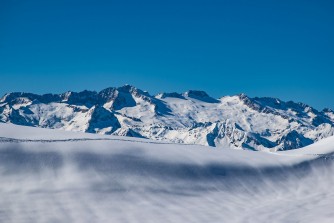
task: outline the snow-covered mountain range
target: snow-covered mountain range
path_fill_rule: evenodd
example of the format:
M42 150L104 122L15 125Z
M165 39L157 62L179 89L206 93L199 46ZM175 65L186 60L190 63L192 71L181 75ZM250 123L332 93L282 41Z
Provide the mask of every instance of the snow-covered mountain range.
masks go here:
M334 135L334 111L327 109L319 111L303 103L287 102L274 98L251 98L243 94L232 96L226 96L216 100L203 91L190 90L182 94L178 93L163 93L153 96L146 92L129 85L115 88L111 87L98 92L93 91L71 92L60 94L48 94L40 95L29 93L10 93L3 96L0 100L0 122L11 123L21 125L94 133L147 138L157 140L180 143L206 145L216 147L222 147L240 148L254 150L288 150L303 147L321 139Z

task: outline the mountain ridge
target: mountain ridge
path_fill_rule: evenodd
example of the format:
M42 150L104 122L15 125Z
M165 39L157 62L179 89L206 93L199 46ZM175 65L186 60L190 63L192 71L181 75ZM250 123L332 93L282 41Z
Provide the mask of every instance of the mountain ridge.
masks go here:
M0 100L0 122L31 126L104 134L147 138L156 140L190 144L197 144L218 147L227 147L254 150L285 150L294 149L306 146L323 138L334 135L334 112L330 109L324 109L320 111L304 103L296 103L292 101L283 101L277 98L263 97L257 97L251 98L244 94L240 94L232 96L225 96L218 99L213 98L203 91L195 90L190 90L184 93L161 93L154 96L131 85L125 85L120 87L109 87L98 92L85 90L80 92L69 91L61 94L45 94L41 95L30 93L16 92L5 94Z

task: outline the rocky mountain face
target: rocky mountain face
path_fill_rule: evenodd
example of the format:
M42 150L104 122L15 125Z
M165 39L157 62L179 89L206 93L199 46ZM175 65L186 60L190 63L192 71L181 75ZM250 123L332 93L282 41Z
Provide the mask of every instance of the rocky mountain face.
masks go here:
M153 96L146 92L129 85L115 88L111 87L98 92L93 91L71 92L60 94L51 94L39 95L28 93L8 93L0 99L0 122L31 126L104 134L147 138L157 140L180 143L208 145L214 147L227 147L254 150L286 150L300 148L326 137L334 135L334 111L327 109L319 111L303 103L296 103L291 101L285 102L275 98L251 98L243 94L215 99L202 91L191 90L182 94L178 93L164 93Z

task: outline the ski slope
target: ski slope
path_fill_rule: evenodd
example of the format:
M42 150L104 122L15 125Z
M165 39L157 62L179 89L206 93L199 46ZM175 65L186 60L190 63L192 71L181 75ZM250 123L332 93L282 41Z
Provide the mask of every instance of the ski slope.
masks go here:
M334 194L333 190L334 176L333 156L334 148L334 137L330 137L304 148L274 153L227 149L221 149L196 145L188 145L164 143L143 139L124 137L108 136L17 126L9 124L0 124L0 222L79 222L193 222L330 222L334 222Z

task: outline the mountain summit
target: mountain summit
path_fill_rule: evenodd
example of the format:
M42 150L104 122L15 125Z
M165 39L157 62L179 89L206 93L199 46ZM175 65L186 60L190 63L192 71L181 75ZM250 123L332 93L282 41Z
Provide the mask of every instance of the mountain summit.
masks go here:
M182 94L178 93L162 93L154 96L133 86L125 85L121 87L111 87L98 92L94 91L68 92L61 94L47 94L41 95L17 92L4 95L0 100L0 122L11 123L21 125L105 134L147 138L170 142L206 145L216 147L227 147L254 150L268 150L272 151L294 149L306 146L323 138L334 135L334 112L329 109L319 111L303 103L296 103L291 101L285 102L277 98L259 97L251 98L244 94L223 97L216 100L203 91L190 90Z

